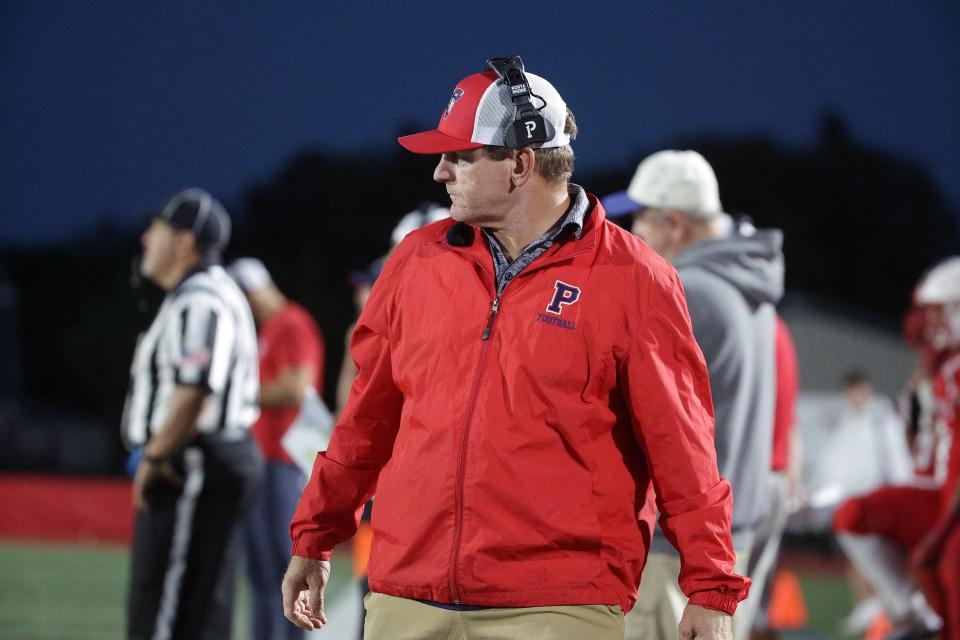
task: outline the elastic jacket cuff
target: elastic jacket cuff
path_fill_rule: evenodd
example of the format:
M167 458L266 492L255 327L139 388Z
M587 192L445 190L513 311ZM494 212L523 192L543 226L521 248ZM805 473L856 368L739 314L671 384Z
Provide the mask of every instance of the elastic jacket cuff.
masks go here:
M309 558L317 560L328 561L332 558L332 550L322 549L309 544L303 540L303 535L301 538L295 541L292 546L291 555Z
M735 595L726 594L714 591L701 591L691 595L689 599L689 603L706 608L720 611L732 616L735 612L740 599Z

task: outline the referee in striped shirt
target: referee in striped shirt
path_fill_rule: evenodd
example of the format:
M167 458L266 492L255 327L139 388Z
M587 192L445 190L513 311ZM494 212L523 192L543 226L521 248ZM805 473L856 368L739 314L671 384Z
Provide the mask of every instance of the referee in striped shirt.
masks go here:
M258 372L257 340L252 316L244 296L217 261L229 238L230 220L222 205L202 189L189 189L175 195L155 216L142 238L143 254L140 272L168 293L149 329L139 338L131 371L131 384L124 411L123 432L128 445L142 452L132 483L136 513L129 598L127 636L132 639L230 638L233 573L238 551L239 524L261 482L263 462L248 429L257 418Z

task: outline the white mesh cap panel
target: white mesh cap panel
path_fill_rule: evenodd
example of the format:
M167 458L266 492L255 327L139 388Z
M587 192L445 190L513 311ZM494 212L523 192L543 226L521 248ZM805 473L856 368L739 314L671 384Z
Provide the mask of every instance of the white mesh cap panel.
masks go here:
M505 90L502 81L497 80L488 87L480 99L475 118L472 141L495 146L504 146L504 131L513 115L513 105Z
M500 79L489 86L480 100L476 115L472 141L494 146L504 146L504 132L514 119L515 107L510 97L509 88ZM526 76L532 93L531 101L535 107L543 107L541 99L547 103L541 111L541 115L552 124L555 130L555 136L543 144L540 148L559 147L569 144L569 136L563 132L566 119L566 104L552 85L543 78L528 72Z

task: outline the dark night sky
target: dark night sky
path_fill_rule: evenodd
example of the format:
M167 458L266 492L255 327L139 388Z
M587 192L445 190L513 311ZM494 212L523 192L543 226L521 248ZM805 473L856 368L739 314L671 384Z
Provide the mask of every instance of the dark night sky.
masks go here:
M552 80L575 113L582 132L576 146L581 169L613 166L676 135L688 133L769 134L792 148L814 145L819 114L830 108L844 115L855 138L924 164L960 211L960 4L943 0L922 2L727 2L627 3L608 9L593 3L485 3L404 2L363 4L320 2L285 3L3 2L0 14L0 244L62 241L90 229L106 212L129 224L138 210L160 203L170 192L192 183L209 188L231 205L245 187L274 173L287 155L308 144L350 153L391 149L400 122L412 119L433 126L457 79L480 69L487 57L519 52L530 69Z

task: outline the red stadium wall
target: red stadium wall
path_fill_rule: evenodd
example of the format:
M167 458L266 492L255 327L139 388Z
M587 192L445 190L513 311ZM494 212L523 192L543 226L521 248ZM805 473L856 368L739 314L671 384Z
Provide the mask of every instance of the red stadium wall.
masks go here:
M133 512L130 481L125 479L23 474L0 474L0 538L44 542L129 543L132 536Z

